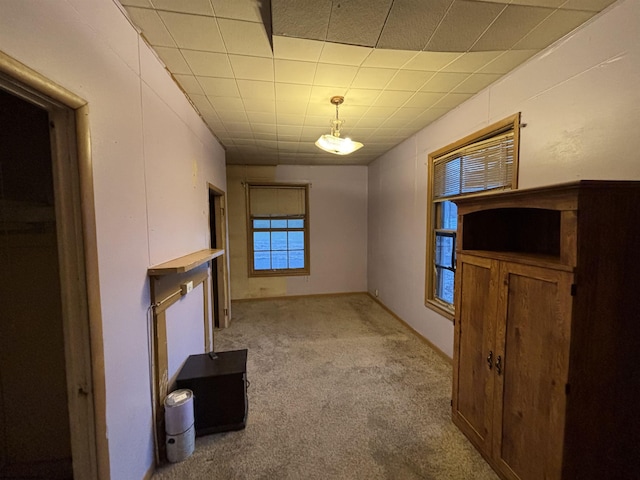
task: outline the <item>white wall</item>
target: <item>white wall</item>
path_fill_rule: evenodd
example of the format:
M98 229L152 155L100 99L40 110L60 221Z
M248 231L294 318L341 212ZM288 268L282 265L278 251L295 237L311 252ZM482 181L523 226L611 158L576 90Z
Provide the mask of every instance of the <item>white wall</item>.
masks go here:
M311 183L310 195L310 254L311 275L307 277L287 277L287 295L302 295L322 293L365 292L367 287L367 168L358 166L291 166L283 165L276 168L276 181L284 182L307 181Z
M519 111L526 126L521 130L519 187L524 188L566 182L581 179L640 179L640 137L637 133L640 111L640 0L628 0L617 3L569 36L560 41L372 163L369 169L369 224L368 291L379 290L381 301L444 352L451 356L453 348L453 324L424 305L426 230L426 161L429 153Z
M140 479L153 465L152 425L147 343L147 309L150 303L147 267L208 246L208 202L207 181L226 190L224 152L165 71L112 0L61 0L57 1L3 0L0 4L0 48L7 54L88 101L94 181L106 380L107 425L112 479ZM169 341L173 370L187 354L203 352L202 331L191 337ZM192 293L180 301L179 316L168 313L171 318L202 316L202 299ZM200 346L199 352L190 351L196 343Z
M284 165L265 167L230 165L227 170L229 193L228 199L231 270L231 294L234 299L367 291L367 166L298 166ZM252 180L300 183L311 183L309 195L311 274L307 276L248 278L247 267L246 215L244 190L241 183Z

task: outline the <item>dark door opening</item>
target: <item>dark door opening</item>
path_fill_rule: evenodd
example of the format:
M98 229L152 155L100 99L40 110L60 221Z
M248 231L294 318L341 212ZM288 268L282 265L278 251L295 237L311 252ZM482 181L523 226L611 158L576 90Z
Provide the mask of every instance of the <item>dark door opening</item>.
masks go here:
M0 429L0 478L73 479L68 406L60 274L49 119L47 111L0 89L0 299Z
M219 292L218 265L218 258L214 258L211 265L212 291L212 308L214 328L220 328L220 303ZM210 249L219 249L216 230L218 218L216 214L216 195L214 191L209 190L209 218L210 240Z

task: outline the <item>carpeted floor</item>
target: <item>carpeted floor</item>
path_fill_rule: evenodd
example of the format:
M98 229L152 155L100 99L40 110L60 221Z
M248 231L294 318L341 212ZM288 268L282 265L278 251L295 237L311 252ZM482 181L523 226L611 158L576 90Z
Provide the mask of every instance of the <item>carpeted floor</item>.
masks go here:
M214 479L368 479L454 479L495 480L497 476L450 420L451 366L365 294L234 302L232 327L215 333L215 351L248 348L249 412L247 427L241 431L197 437L195 453L184 462L162 466L153 476L153 480Z

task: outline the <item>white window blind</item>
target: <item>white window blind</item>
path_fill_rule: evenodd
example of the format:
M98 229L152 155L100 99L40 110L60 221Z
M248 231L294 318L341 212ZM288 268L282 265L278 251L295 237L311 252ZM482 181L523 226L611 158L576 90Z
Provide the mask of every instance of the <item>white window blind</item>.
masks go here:
M434 160L433 199L436 201L481 191L512 188L514 165L514 132L511 130L502 134L470 144L445 154Z
M275 186L249 185L249 210L251 217L279 217L304 216L306 212L305 197L306 190L305 186Z

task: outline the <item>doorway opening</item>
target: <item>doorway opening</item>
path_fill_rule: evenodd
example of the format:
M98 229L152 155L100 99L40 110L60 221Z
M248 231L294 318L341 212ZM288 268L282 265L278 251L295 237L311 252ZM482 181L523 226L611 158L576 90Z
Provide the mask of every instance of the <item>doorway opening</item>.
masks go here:
M229 322L227 268L226 235L225 206L225 199L224 192L209 184L209 213L210 249L225 250L223 254L213 259L211 263L212 291L212 315L214 328L224 328L228 326Z
M108 478L108 450L104 417L104 370L93 367L103 364L99 295L95 246L95 229L86 102L0 52L0 298L0 470L0 479L19 478L60 480Z

